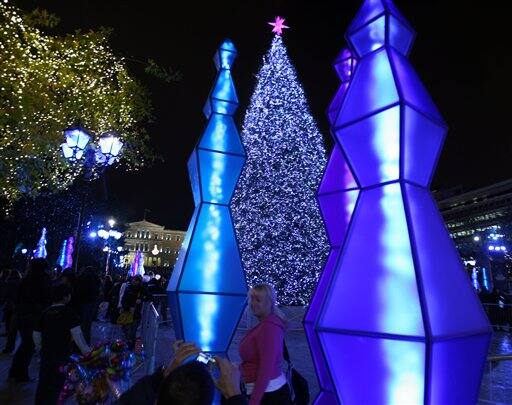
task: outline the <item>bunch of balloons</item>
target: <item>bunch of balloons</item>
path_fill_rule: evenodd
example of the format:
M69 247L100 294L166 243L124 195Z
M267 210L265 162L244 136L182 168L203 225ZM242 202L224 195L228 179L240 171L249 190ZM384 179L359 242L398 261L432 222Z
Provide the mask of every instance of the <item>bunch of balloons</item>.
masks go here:
M120 380L127 381L130 379L132 369L138 361L142 361L143 357L143 351L139 350L135 352L130 351L127 344L122 340L119 339L112 342L103 342L99 343L88 353L82 356L76 355L71 355L71 361L61 368L61 372L65 374L66 378L65 382L60 394L58 405L64 404L67 399L74 395L77 402L82 405L100 403L106 402L112 389L112 383Z

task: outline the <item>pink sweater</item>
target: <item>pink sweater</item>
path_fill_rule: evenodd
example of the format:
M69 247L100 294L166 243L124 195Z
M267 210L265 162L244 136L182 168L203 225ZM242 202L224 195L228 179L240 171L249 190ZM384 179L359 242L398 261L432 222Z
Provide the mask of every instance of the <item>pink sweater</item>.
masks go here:
M240 355L242 362L240 367L242 378L245 383L255 383L254 389L249 402L250 405L254 405L259 404L270 380L278 377L282 372L284 331L285 327L284 322L276 314L270 314L262 321L245 335L240 343L239 348Z

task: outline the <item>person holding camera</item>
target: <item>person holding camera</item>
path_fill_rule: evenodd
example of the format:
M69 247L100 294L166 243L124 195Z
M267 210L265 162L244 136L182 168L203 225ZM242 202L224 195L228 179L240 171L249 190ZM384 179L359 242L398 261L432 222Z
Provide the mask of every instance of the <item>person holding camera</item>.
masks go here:
M279 311L276 306L276 295L274 289L269 284L259 284L250 289L248 296L250 309L259 321L258 325L248 331L240 343L239 350L242 361L241 366L241 373L250 405L275 405L291 405L291 395L285 374L282 369L283 357L284 332L286 328L286 323L283 318L278 315Z
M190 405L210 405L214 399L215 385L224 397L223 404L228 405L247 405L247 398L240 392L240 373L237 366L227 360L217 356L214 359L214 367L217 367L220 375L218 379L213 379L207 365L198 361L188 361L192 358L197 358L201 351L194 343L179 340L174 343L175 356L168 365L159 368L151 375L142 378L120 397L116 403L118 405L128 405L132 404L145 405L167 405L171 404Z

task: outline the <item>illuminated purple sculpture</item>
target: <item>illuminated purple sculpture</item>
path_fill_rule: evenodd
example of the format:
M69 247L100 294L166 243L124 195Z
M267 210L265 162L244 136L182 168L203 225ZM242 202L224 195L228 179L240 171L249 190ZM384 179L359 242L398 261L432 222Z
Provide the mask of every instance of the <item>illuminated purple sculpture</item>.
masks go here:
M64 268L71 268L72 266L73 260L74 242L74 238L75 237L71 236L66 240L65 261L63 269Z
M330 251L315 293L312 299L304 321L304 326L308 339L320 386L320 392L315 401L316 404L336 404L337 402L332 382L324 359L321 353L320 341L314 327L320 314L321 305L343 242L354 207L359 192L355 181L340 148L335 139L334 146L318 190L318 199L330 243ZM337 73L341 80L341 84L327 112L329 120L332 126L339 112L344 99L356 64L356 60L348 49L343 49L340 53L334 64Z
M231 74L231 68L237 53L234 44L229 40L224 40L214 57L218 74L203 111L208 119L204 132L189 159L188 166L192 189L196 206L167 289L176 337L196 343L203 351L226 353L245 305L247 289L229 205L246 157L233 117L239 105Z
M144 265L144 259L143 254L141 251L137 250L135 253L134 259L129 270L128 275L133 277L134 276L138 275L142 276L145 274Z
M429 186L447 130L445 123L407 58L415 33L390 0L366 0L348 30L347 38L358 58L358 64L339 113L334 119L333 132L361 190L340 253L328 282L319 287L316 294L324 297L314 328L319 338L338 400L344 404L476 404L491 333L487 319L429 190ZM345 221L346 212L339 212L339 223Z

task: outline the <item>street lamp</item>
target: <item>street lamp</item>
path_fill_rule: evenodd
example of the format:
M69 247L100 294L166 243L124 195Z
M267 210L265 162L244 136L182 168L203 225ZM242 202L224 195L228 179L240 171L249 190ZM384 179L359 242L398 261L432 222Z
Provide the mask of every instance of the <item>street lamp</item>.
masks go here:
M104 133L100 138L98 142L99 146L99 149L96 149L96 162L100 164L109 165L113 164L117 159L122 148L123 144L120 140L116 133Z
M110 238L118 240L122 237L122 233L113 228L108 230L101 228L95 232L98 237L105 240L105 245L103 250L106 254L107 252L105 270L105 274L108 274L109 264L110 257L111 253L117 253L110 248L108 241ZM115 220L111 219L108 221L109 227L113 227L115 223ZM120 246L117 247L117 252L120 252L124 249Z
M73 161L81 159L91 138L90 134L84 129L78 126L79 127L72 127L65 130L64 129L65 143L60 144L65 158Z
M65 142L61 144L62 153L67 160L71 162L76 162L81 160L85 170L84 179L91 180L95 177L95 168L99 168L100 175L107 166L112 165L119 158L123 145L123 143L115 132L111 132L105 133L100 136L96 145L90 140L94 138L90 133L80 126L76 126L65 129L64 134ZM74 260L76 271L78 268L78 256L80 247L83 213L85 206L85 194L83 191L81 201L81 206L78 218L76 232L76 248L74 252L75 257ZM109 226L113 227L115 221Z

